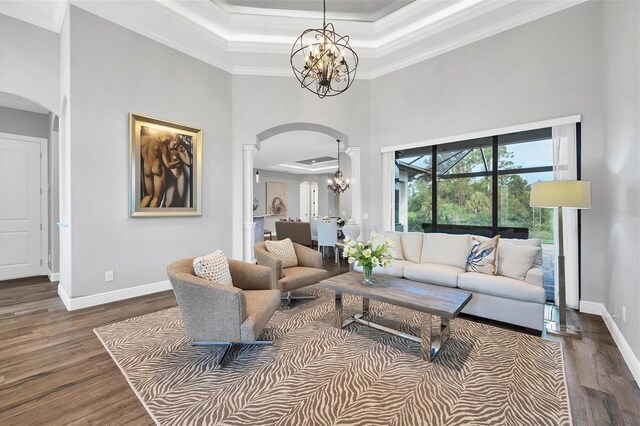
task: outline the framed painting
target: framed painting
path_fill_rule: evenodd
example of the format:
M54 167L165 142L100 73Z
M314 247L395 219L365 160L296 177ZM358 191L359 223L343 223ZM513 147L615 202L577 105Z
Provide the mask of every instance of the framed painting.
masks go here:
M286 183L266 182L266 199L267 215L286 216L288 203L287 192L287 187Z
M201 168L202 130L189 126L132 113L130 113L130 148L131 164L130 168L131 190L131 200L130 216L135 217L164 216L201 216Z

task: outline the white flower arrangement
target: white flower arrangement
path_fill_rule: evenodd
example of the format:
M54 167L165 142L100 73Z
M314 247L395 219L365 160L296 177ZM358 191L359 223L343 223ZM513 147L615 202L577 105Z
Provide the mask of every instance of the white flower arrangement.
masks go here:
M364 269L366 277L368 271L370 276L371 271L375 266L388 267L393 259L393 251L394 243L387 237L384 242L376 246L372 245L376 237L376 233L372 231L370 240L364 243L355 241L347 237L344 241L346 246L342 255L348 259L348 263L351 264L355 262Z

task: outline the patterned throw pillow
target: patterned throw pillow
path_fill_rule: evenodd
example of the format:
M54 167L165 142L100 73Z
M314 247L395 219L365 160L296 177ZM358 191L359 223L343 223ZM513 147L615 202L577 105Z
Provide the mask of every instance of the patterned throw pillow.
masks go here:
M283 262L283 268L298 266L298 261L293 244L290 238L286 238L288 239L277 241L265 241L266 248L269 253L271 253Z
M233 285L227 260L224 254L221 250L217 250L208 255L195 258L193 262L193 266L196 276L216 282L225 285Z
M466 271L471 272L476 272L491 275L495 275L497 271L497 251L500 235L481 241L472 235L470 246L470 252L467 259Z

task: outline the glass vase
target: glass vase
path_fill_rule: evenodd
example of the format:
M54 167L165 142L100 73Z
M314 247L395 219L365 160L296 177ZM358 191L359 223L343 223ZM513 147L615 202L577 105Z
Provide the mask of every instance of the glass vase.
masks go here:
M367 266L363 266L363 272L364 278L363 283L367 285L371 285L373 283L372 282L371 278L373 269L373 265L369 265Z

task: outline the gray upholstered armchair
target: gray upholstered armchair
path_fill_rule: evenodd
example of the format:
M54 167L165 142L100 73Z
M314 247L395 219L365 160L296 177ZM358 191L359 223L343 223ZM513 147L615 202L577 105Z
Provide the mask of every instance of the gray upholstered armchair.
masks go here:
M225 349L216 367L221 367L232 344L270 344L272 341L258 341L259 336L273 314L280 306L280 292L275 288L270 268L233 260L228 260L233 286L216 283L196 276L193 267L194 257L175 261L166 268L179 306L187 335L192 339L193 346L210 346L223 345Z
M260 242L254 246L257 264L269 267L271 272L273 281L277 283L277 287L283 295L283 299L287 302L288 307L293 299L312 299L316 296L292 296L292 291L306 286L315 284L328 277L328 272L323 269L323 263L322 256L319 252L299 244L293 243L298 261L298 266L286 268L283 268L283 262L267 250L264 242Z

